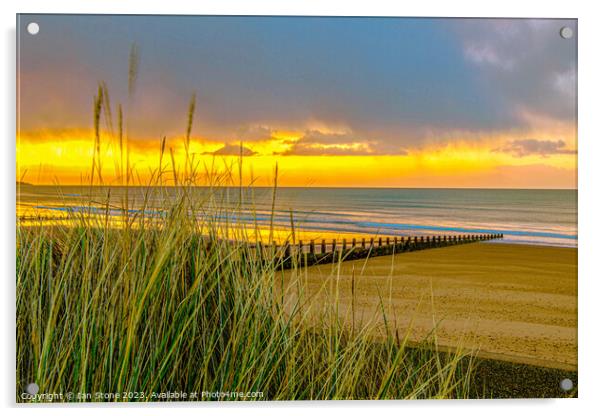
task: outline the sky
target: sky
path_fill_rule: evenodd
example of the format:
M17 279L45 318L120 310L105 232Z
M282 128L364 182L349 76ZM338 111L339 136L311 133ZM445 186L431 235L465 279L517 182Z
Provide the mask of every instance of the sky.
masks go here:
M270 185L277 162L280 186L545 188L575 188L577 168L576 102L577 74L577 25L575 20L286 17L20 15L18 29L18 99L17 180L38 184L81 184L89 174L94 156L93 103L100 82L108 87L111 113L103 109L98 155L105 184L121 184L119 148L115 131L117 106L122 104L132 175L144 184L159 167L161 140L164 136L180 174L184 168L187 115L192 95L196 100L189 150L196 165L238 169L242 149L242 170L245 183ZM138 50L138 68L134 91L128 93L128 66L132 44ZM37 35L27 34L27 24L34 21L41 27ZM572 27L573 39L561 38L560 28ZM163 160L165 171L173 165Z

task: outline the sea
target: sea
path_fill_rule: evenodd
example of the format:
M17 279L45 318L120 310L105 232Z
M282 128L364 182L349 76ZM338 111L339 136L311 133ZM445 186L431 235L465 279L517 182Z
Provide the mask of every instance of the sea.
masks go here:
M577 247L577 190L487 189L318 188L282 187L275 190L267 187L239 188L231 187L218 190L220 202L233 208L226 214L229 221L249 224L254 223L266 228L271 223L279 227L286 227L293 223L296 229L337 233L350 233L363 235L409 236L474 233L503 233L504 238L496 242L571 247ZM23 186L17 196L17 213L34 211L50 213L82 209L85 205L77 201L90 201L90 188L75 186ZM143 211L148 215L160 215L167 199L173 199L178 193L177 188L168 188L159 194L154 192ZM130 198L141 201L145 192L144 188L129 188ZM125 192L124 187L110 187L111 200L117 201ZM97 200L108 194L109 186L93 190ZM198 186L194 191L200 199L213 190ZM110 209L110 215L123 215L123 209ZM130 203L130 211L137 212L136 203ZM106 208L99 204L99 212L105 212ZM216 212L218 222L222 219Z

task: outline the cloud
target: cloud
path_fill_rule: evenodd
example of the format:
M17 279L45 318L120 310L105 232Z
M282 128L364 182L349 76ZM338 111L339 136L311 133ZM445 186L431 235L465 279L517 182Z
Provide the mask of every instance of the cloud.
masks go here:
M494 151L509 153L517 157L522 157L530 155L539 155L543 157L560 154L575 154L576 150L566 148L566 143L561 140L556 141L548 140L525 139L523 140L515 140L503 147L495 150Z
M577 72L575 67L573 67L564 72L554 74L553 84L556 90L564 94L569 97L574 97L576 93L577 85Z
M237 129L236 133L236 137L240 140L245 142L252 141L263 141L272 139L274 134L277 132L272 127L260 125L249 125Z
M258 153L247 147L243 146L242 147L238 144L225 144L224 146L215 151L211 152L204 152L203 154L209 155L224 156L240 156L242 151L242 156L252 156Z
M495 49L490 44L477 44L471 43L466 46L465 53L468 59L478 64L486 64L500 67L505 70L512 70L515 64L513 59L509 57L501 57Z
M406 151L396 146L391 147L389 144L376 140L362 140L352 132L338 133L326 133L316 130L308 130L300 139L292 139L287 142L292 146L285 151L275 154L284 155L309 155L313 156L320 155L340 156L353 155L407 155Z
M358 140L353 133L349 132L339 133L324 133L318 130L309 130L295 143L318 144L327 145L344 144L348 144L357 142Z
M465 59L479 70L475 79L495 97L503 103L505 108L511 111L518 109L526 109L530 112L574 122L575 118L576 68L576 38L564 39L559 35L560 27L569 26L576 34L577 26L576 20L538 19L476 19L470 20L454 21L454 26L463 45ZM514 124L519 125L521 121L520 117L514 117Z
M362 148L345 147L337 146L328 147L314 146L298 145L287 151L276 153L276 155L287 156L295 155L296 156L359 156L374 155L369 151Z
M92 125L90 104L98 80L105 80L110 88L114 115L117 103L127 103L127 60L130 38L140 45L141 63L134 103L125 113L131 138L180 137L185 131L189 93L197 90L197 105L192 134L212 141L211 146L203 146L200 153L234 141L246 143L262 155L285 151L280 133L313 130L312 119L326 126L343 126L336 132L353 131L347 136L313 137L301 142L291 151L336 153L399 154L404 149L419 148L434 140L466 139L448 132L462 131L471 137L505 133L541 134L538 126L521 117L521 112L575 124L576 39L564 40L557 33L562 25L578 30L575 20L501 19L343 19L282 17L278 18L197 17L186 19L145 16L132 23L127 16L35 16L46 30L44 38L24 37L20 50L20 128L27 130L70 127L84 128ZM89 27L103 27L102 33Z

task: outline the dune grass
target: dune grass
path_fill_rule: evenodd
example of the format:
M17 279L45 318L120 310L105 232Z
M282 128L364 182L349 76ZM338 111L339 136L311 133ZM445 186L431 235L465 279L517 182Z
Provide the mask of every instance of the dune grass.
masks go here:
M232 184L240 186L240 204L243 195L241 151L238 183L232 171L201 170L188 150L195 106L194 94L190 102L186 132L186 162L179 170L170 148L168 161L165 137L160 142L158 153L160 168L136 198L127 191L136 176L129 164L127 119L118 105L117 122L113 123L107 87L102 83L94 100L94 155L91 168L90 188L103 183L100 147L103 136L113 136L121 151L114 165L126 193L116 208L108 186L104 201L89 200L89 210L68 211L68 222L17 225L16 281L17 401L31 401L20 395L32 381L40 385L39 394L62 393L64 401L140 401L165 399L155 395L174 391L199 394L185 400L231 399L258 400L446 398L468 398L473 370L463 351L444 355L437 353L434 337L425 341L425 348L407 348L405 337L385 327L386 337L374 340L370 324L351 329L341 324L336 313L337 301L327 306L318 323L308 318L301 295L287 296L288 289L276 283L281 277L273 260L282 253L265 252L259 257L246 228L231 221L238 208L223 200ZM130 54L129 95L133 95L138 65L137 48ZM161 215L147 211L152 201L161 201ZM242 395L205 395L201 392L235 392ZM194 191L200 180L207 190L201 194ZM277 167L275 168L273 202L277 196ZM117 208L121 213L117 222L112 212ZM106 128L100 128L103 114Z
M225 232L201 207L194 206L186 190L163 216L153 219L150 225L142 213L127 225L115 227L103 216L75 214L68 225L18 227L17 232L17 393L23 392L27 383L36 382L42 392L74 392L92 394L99 392L137 392L143 395L126 399L153 400L152 393L174 391L197 392L262 392L262 396L244 398L278 400L311 399L443 398L468 396L471 368L459 365L463 353L442 356L430 348L409 350L399 334L389 333L385 341L374 341L369 325L352 331L342 325L334 313L325 313L318 326L313 318L309 323L299 296L295 296L294 304L287 303L288 297L275 281L280 276L268 254L261 257L239 229L230 223L230 239L221 238ZM148 192L161 192L156 187Z

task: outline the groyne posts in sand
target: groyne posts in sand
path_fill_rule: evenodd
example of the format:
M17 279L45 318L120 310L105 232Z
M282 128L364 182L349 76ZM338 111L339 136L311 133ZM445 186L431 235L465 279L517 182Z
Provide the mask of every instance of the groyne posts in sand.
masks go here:
M258 254L263 259L271 259L276 262L276 267L282 269L288 269L295 266L307 266L332 262L349 260L388 255L399 253L464 244L503 238L503 234L463 234L459 235L445 235L402 237L379 237L376 241L372 236L369 240L362 238L360 243L354 237L349 244L346 238L341 240L333 239L330 245L323 238L318 246L313 239L307 244L300 240L292 246L288 241L279 246L274 243L266 249L260 242L256 244Z

